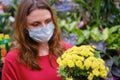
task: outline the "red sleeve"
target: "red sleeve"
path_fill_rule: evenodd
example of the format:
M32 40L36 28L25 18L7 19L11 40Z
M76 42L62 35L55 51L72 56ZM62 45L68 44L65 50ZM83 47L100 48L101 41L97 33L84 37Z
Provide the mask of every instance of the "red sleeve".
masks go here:
M16 53L17 53L15 49L14 51L10 51L7 55L5 59L5 63L3 64L2 73L2 80L17 80L16 72L15 68L16 60Z
M5 61L5 62L3 66L2 73L2 80L17 80L16 77L16 75L12 66L10 62L6 60Z

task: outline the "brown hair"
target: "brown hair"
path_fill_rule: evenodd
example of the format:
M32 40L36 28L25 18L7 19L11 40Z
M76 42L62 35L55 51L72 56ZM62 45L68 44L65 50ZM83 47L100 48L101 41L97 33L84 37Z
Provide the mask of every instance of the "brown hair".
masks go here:
M38 61L38 42L34 41L33 39L29 37L27 29L27 17L30 13L32 10L39 9L45 9L49 10L52 16L53 22L55 26L55 28L54 33L52 37L48 43L49 47L49 54L52 54L56 56L60 56L63 52L64 47L62 46L61 41L62 41L61 36L60 30L57 24L56 15L55 17L54 13L51 8L50 5L49 5L47 0L22 0L22 1L19 6L18 11L16 15L16 21L15 34L14 32L15 39L19 45L20 51L20 52L19 56L18 56L21 62L27 65L32 69L36 69L40 70L41 69L39 65L37 59Z

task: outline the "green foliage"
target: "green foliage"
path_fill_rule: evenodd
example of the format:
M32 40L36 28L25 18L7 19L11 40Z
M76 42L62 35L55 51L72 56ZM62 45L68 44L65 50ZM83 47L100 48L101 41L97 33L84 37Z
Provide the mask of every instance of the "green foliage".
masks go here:
M80 21L75 21L71 22L63 20L61 22L59 18L59 23L60 25L58 26L61 26L61 29L66 31L68 35L71 33L75 33L77 36L77 40L76 45L89 44L89 41L96 41L94 42L105 41L107 44L107 49L112 49L117 50L120 46L120 37L119 39L120 35L120 25L116 26L113 26L109 28L109 27L104 28L102 31L95 25L96 26L87 26L86 29L78 29L77 26L79 22Z
M0 14L0 33L10 34L11 35L13 30L12 27L14 26L14 22L11 22L9 18L12 16L14 18L18 8L18 5L21 0L13 0L12 4L11 2L10 5L5 7L4 11L6 11L4 13Z
M119 39L120 35L120 31L119 33L120 28L119 24L118 26L114 26L110 28L106 28L102 31L100 31L98 27L92 28L90 32L90 40L97 41L97 42L102 41L100 40L106 41L107 45L107 49L113 49L117 50L120 46L120 37Z
M108 35L108 39L107 37L106 41L108 45L107 44L108 48L109 49L113 49L117 50L120 46L120 25L116 26L114 26L109 29L108 32L109 32Z
M66 30L68 34L72 32L74 29L74 31L77 30L78 26L77 28L80 18L82 17L77 17L77 14L75 13L73 13L73 15L68 12L67 14L66 12L66 16L63 18L59 17L61 18L58 18L58 23L61 29Z
M60 76L67 77L67 72L65 67L63 66L64 67L60 66L62 67L58 68L58 72Z
M20 0L14 0L12 4L11 2L11 6L13 9L14 14L16 14L16 13L18 9L18 7Z
M111 27L115 25L118 25L120 21L120 9L117 9L114 3L114 0L74 0L75 2L79 4L81 8L85 10L84 14L84 16L86 12L90 14L90 18L89 21L88 20L90 26L92 26L96 24L98 27L102 26L107 27ZM84 18L86 17L81 17ZM79 14L81 14L80 12Z
M7 27L9 24L9 18L10 14L8 13L2 13L4 14L0 14L0 33L9 33L10 31L11 30L7 29Z
M88 21L88 25L86 27L84 26L85 29L80 29L80 31L77 27L79 22L83 19L82 15L78 17L78 13L80 14L78 10L74 15L73 13L69 14L66 13L67 16L64 15L64 18L62 18L66 20L62 20L62 22L58 24L60 25L62 30L66 30L67 34L74 33L77 35L77 40L76 45L89 44L90 39L92 41L100 42L98 41L105 41L107 44L107 49L114 49L116 50L119 46L120 48L120 38L119 40L120 34L120 26L118 25L120 21L120 10L117 9L113 3L113 0L108 0L110 1L104 0L89 0L91 1L85 0L73 0L76 2L80 5L81 8L85 10L85 12L89 12L90 14L90 21ZM103 29L103 25L104 26L104 30L100 31L101 25ZM114 16L114 19L110 17ZM68 21L67 19L68 17L69 19ZM119 26L114 26L117 25ZM59 19L59 23L60 21Z

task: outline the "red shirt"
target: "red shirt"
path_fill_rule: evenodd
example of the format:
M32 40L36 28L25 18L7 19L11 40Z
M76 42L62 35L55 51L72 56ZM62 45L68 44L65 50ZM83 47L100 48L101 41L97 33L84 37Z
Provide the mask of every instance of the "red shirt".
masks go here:
M48 54L47 56L40 56L40 58L38 60L39 63L42 69L43 70L37 71L39 70L32 70L28 67L22 64L17 61L17 55L19 52L19 50L14 50L10 51L7 55L6 60L5 58L5 62L3 66L2 73L2 80L62 80L60 76L57 75L57 71L58 65L56 62L56 59L58 59L54 56L53 55L52 64L54 65L54 69L53 66L52 68L49 62L49 58ZM70 45L66 45L67 48L70 48Z

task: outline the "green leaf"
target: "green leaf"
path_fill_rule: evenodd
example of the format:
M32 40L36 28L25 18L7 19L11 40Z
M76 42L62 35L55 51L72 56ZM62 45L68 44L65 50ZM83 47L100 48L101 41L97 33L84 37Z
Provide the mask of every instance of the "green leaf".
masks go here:
M110 33L111 34L115 32L119 29L120 29L120 25L116 26L114 26L109 29Z
M88 30L83 30L83 33L86 40L89 39L90 33L90 31Z
M95 50L94 55L95 57L100 58L101 56L100 57L100 52L96 51Z
M66 33L69 33L69 31L66 27L62 26L61 29L66 31Z
M119 34L112 34L112 36L111 34L107 40L107 44L109 44L107 45L114 44L116 38L117 39L119 36Z
M100 8L101 0L94 0L95 4L96 12L96 20L98 27L100 24L100 18L99 20L100 16L99 18L100 12Z
M100 41L99 36L94 33L91 32L90 35L92 39L92 40L99 41Z
M67 74L65 70L65 67L61 66L58 68L58 74L64 77L67 77Z
M83 43L84 41L84 37L82 36L80 37L78 37L76 44L77 45L79 45Z
M77 34L77 40L76 44L79 45L83 43L85 39L85 36L83 32L81 31L83 30L73 29L72 32L76 34Z
M100 40L107 40L109 36L109 29L107 28L105 28L102 33L102 39Z
M102 36L99 29L97 28L99 27L94 27L91 31L91 33L90 34L93 39L93 40L100 41L101 40L101 36Z
M69 23L69 25L68 28L69 26L69 31L71 31L76 28L76 27L78 23L75 21L71 23Z

